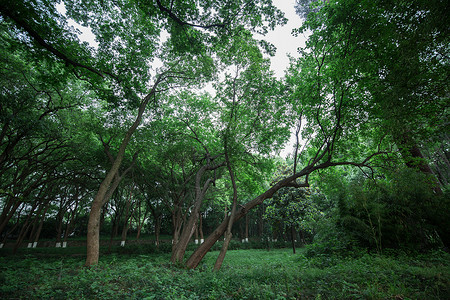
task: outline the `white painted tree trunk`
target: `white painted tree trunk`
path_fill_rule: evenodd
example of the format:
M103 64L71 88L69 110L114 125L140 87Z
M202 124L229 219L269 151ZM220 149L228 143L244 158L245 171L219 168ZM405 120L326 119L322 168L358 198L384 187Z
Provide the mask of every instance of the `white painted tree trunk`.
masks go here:
M62 247L62 248L66 248L67 246L67 242L63 242Z
M124 247L125 245L125 241L124 240L122 241L121 242L120 246Z
M37 242L34 242L33 244L33 248L36 248L37 246Z
M61 243L59 242L57 242L55 247L58 248L62 247L61 246Z

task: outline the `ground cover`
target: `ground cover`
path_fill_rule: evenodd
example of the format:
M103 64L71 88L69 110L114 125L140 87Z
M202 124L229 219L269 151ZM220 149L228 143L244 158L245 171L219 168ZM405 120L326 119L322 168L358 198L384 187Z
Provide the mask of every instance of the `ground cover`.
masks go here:
M0 298L5 299L160 299L448 299L450 292L450 255L441 251L418 255L394 254L384 256L361 254L356 257L318 256L306 258L302 248L295 256L290 249L273 249L269 251L261 249L249 249L228 251L222 270L214 273L212 267L218 251L209 252L197 270L186 270L168 263L170 255L166 253L155 253L147 255L130 255L114 253L102 256L99 264L90 268L83 267L84 257L73 254L62 256L43 256L34 254L23 254L19 256L3 255L0 259Z

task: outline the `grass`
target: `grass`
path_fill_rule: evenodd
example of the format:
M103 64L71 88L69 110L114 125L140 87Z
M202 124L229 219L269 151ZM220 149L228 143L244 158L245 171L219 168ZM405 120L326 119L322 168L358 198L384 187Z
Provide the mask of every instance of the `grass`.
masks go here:
M220 272L213 272L212 267L219 252L215 251L208 253L201 265L195 270L180 269L168 263L171 254L163 253L156 253L149 255L126 255L114 254L102 256L99 264L91 268L83 268L84 257L69 255L63 257L22 254L18 256L6 255L0 258L0 298L5 299L450 299L450 255L442 252L435 252L424 255L375 256L366 254L356 258L345 258L318 256L306 259L301 249L295 256L289 249L256 250L229 250Z

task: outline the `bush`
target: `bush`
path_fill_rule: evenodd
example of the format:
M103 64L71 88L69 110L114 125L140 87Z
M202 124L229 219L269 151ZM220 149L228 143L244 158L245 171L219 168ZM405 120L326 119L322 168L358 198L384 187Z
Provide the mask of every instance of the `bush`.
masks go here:
M345 231L340 229L335 223L335 219L331 218L326 218L317 223L317 231L312 244L306 245L306 250L305 255L310 258L314 256L326 255L328 256L332 255L345 257L348 256L359 256L362 252L366 252L359 247L358 242Z

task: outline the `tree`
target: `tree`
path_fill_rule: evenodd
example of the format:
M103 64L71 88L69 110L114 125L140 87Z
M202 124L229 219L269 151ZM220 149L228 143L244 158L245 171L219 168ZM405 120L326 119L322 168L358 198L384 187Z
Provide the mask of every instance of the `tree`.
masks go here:
M292 71L291 82L303 86L295 92L300 99L311 99L308 105L314 104L323 106L323 102L318 102L319 96L328 94L333 96L340 93L344 102L335 106L335 111L345 109L345 118L340 121L342 129L341 148L348 150L341 153L342 157L355 157L367 149L393 149L394 151L389 160L383 159L378 161L377 165L382 168L373 169L364 176L376 178L384 176L403 163L409 168L416 170L428 176L436 196L442 195L442 190L427 159L423 154L428 144L442 144L442 131L446 131L448 114L448 109L444 103L448 102L448 85L444 82L448 77L448 16L443 15L445 3L441 1L422 2L382 1L319 1L312 5L319 10L309 13L299 33L308 30L312 32L305 50ZM311 129L311 133L328 131L329 125L322 120L323 116L318 114L315 121L319 126L319 130ZM374 214L380 216L376 211L374 202L366 205L372 207ZM371 236L378 241L382 238L372 232ZM373 221L370 228L376 228ZM381 251L381 246L378 242L377 248Z
M0 71L2 84L0 115L2 126L0 133L0 183L2 211L0 218L0 234L4 235L4 230L16 212L43 199L48 199L45 195L37 197L44 189L51 195L58 184L71 184L68 178L87 177L84 173L90 155L81 155L82 152L88 153L89 149L80 150L80 143L85 137L86 132L78 127L72 120L80 120L83 114L77 107L87 103L90 97L82 92L85 86L59 63L54 63L32 51L21 40L16 40L14 31L4 19L1 26L2 47L0 52L2 64Z
M122 163L126 147L135 131L140 124L145 110L149 102L155 99L159 92L168 90L175 85L197 84L214 73L214 68L211 50L223 49L226 45L228 36L233 36L244 27L264 32L284 20L281 13L270 4L263 1L259 2L236 1L230 5L225 5L220 1L204 1L197 3L190 1L186 3L177 2L170 5L164 1L157 0L156 4L124 1L89 2L66 1L67 16L62 16L51 1L34 5L28 2L3 4L0 8L2 16L12 21L18 30L24 32L31 41L30 45L66 63L78 77L88 81L99 95L110 102L123 107L137 108L134 121L123 136L114 161L101 184L92 204L88 228L87 267L98 262L100 211L117 185L113 181ZM67 26L66 17L70 17L81 24L90 26L99 44L98 49L93 49L77 41L77 36ZM165 63L156 76L151 76L151 63L157 56ZM163 29L169 33L170 37L161 47L160 34ZM251 17L256 14L260 16L257 20ZM153 84L148 83L153 77Z
M371 100L370 93L359 90L359 81L360 75L357 69L346 68L347 64L352 65L352 48L347 46L346 39L338 40L334 43L329 44L323 42L323 38L318 35L312 35L307 44L307 49L301 52L301 57L291 65L286 81L292 107L292 123L305 119L306 123L299 131L308 144L304 151L295 154L293 158L296 166L291 175L287 174L268 189L240 208L236 213L235 221L246 215L248 211L270 198L281 188L290 186L297 187L307 187L309 175L316 171L338 166L352 166L360 168L369 173L374 170L374 165L392 158L391 143L379 126L380 118L368 118L367 113L370 109ZM228 220L224 220L216 229L192 255L187 262L188 267L195 268L211 246L225 232ZM321 14L312 15L318 18L325 17ZM321 24L312 18L312 24ZM362 138L368 136L373 138L369 140ZM296 181L303 177L305 182Z
M445 104L448 100L448 86L445 82L448 77L448 16L444 13L446 5L445 1L411 1L407 3L399 1L363 1L318 1L312 5L321 10L309 13L300 31L311 30L310 46L316 49L318 59L323 58L319 67L339 71L336 76L341 82L352 83L357 92L364 96L359 105L371 121L377 119L378 132L375 136L391 138L398 148L406 165L429 175L434 175L422 152L424 141L442 140L440 132L445 129L448 110ZM443 193L436 180L434 189L439 194ZM298 7L302 7L301 1L297 1ZM362 100L367 104L361 107Z
M320 217L320 213L314 202L312 201L309 190L300 188L291 188L287 187L281 189L274 194L273 198L268 201L265 213L265 218L271 222L273 227L280 224L283 231L290 230L293 252L295 255L295 244L296 236L295 232L299 230L302 235L305 232L312 232L312 226L317 218Z

